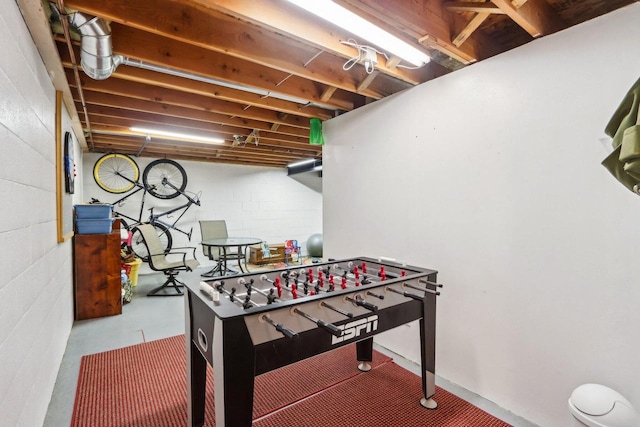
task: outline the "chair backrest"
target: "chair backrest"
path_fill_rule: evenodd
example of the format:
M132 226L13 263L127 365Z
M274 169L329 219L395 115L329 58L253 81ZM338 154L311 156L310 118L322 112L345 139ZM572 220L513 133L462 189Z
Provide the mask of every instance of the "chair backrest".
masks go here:
M297 240L286 240L285 243L285 254L299 253L300 248Z
M260 243L261 247L260 251L261 250L263 257L270 257L271 255L270 246L269 248L268 242L264 241Z
M149 264L152 269L162 269L162 266L167 263L165 255L164 248L154 226L151 224L141 224L136 227L141 233L149 254Z
M201 237L202 241L219 238L227 238L228 236L227 228L225 220L201 220L200 222ZM219 254L219 249L218 249L203 245L203 251L204 255L217 261ZM213 249L214 253L210 253Z

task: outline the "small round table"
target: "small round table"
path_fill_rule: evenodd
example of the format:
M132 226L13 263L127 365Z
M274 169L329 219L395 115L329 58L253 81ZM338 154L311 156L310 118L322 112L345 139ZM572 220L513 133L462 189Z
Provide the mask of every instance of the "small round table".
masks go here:
M259 238L247 237L228 237L226 238L220 238L204 240L200 244L209 248L210 259L213 259L214 248L219 249L214 252L219 254L221 248L222 252L218 257L216 267L210 271L201 276L212 277L218 272L221 276L225 276L229 271L234 271L227 266L227 261L237 260L241 273L249 273L246 263L246 247L253 245L259 244L263 241ZM232 247L237 247L237 251L228 251ZM244 261L244 270L242 265Z

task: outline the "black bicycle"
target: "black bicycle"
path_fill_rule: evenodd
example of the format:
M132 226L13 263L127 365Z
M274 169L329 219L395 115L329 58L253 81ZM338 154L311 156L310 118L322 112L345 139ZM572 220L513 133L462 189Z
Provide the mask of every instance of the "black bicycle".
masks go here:
M120 218L121 226L131 233L130 245L133 252L145 262L149 257L141 235L136 227L142 223L149 223L154 226L166 252L172 248L173 240L170 230L175 230L186 235L190 241L193 228L188 231L180 229L176 224L193 204L200 206L200 193L191 196L185 191L187 183L187 176L183 167L173 160L165 159L159 159L152 162L144 169L142 176L142 183L139 182L140 172L138 165L131 157L123 154L111 153L101 157L94 166L93 175L96 182L103 190L116 194L128 193L113 203L115 216ZM160 199L172 199L179 196L183 196L187 199L184 204L160 213L154 213L154 207L149 209L150 213L149 217L143 222L144 207L147 192ZM126 200L142 190L141 204L137 217L130 216L116 210L116 206L122 206ZM162 221L163 217L169 218L175 212L181 212L174 221Z

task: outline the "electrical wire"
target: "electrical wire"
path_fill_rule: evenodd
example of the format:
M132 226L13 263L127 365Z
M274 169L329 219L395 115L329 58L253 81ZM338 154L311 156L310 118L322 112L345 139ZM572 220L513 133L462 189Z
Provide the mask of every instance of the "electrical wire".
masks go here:
M387 62L389 61L389 57L386 53L367 45L362 45L352 38L351 38L346 41L341 41L342 44L354 47L358 50L358 55L351 58L342 66L344 71L350 70L357 62L363 62L366 71L369 75L375 70L375 62L367 61L366 58L367 51L372 51L383 56ZM414 69L422 68L425 65L419 66L408 66L399 64L395 67L413 70Z
M343 70L347 71L351 69L355 64L362 61L367 73L370 74L374 71L375 67L375 62L370 61L366 59L367 51L372 51L378 54L382 54L388 61L388 56L384 53L370 46L358 44L354 39L351 38L346 41L341 41L341 43L356 48L358 52L358 55L349 59L343 66Z

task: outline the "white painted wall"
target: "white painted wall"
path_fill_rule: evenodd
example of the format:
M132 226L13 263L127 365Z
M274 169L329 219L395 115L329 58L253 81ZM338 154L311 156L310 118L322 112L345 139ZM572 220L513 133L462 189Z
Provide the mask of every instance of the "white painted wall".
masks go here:
M445 284L438 306L437 374L448 379L541 426L569 426L567 400L575 386L588 382L603 383L619 391L640 409L640 389L638 382L640 343L640 265L638 261L640 234L640 198L623 187L599 164L608 153L600 141L605 126L630 86L640 77L640 5L635 5L548 37L344 115L325 123L324 180L324 256L343 257L384 255L439 270L440 281ZM419 361L416 325L395 330L378 342Z
M0 19L0 134L0 196L2 203L0 215L0 425L33 427L42 424L73 320L72 265L72 248L70 240L58 245L56 228L55 155L55 91L15 2L10 0L2 0ZM69 127L69 116L64 114L63 125Z
M191 243L184 234L172 231L175 246L199 246L201 238L198 220L226 219L229 236L239 237L258 237L270 243L282 243L289 239L296 239L306 253L306 241L311 234L322 232L322 192L286 175L286 168L273 168L216 164L179 160L179 164L185 169L188 178L186 190L193 193L201 193L201 206L192 206L178 224L180 228L187 231L193 226ZM123 196L108 193L98 187L92 175L94 166L101 154L84 154L84 201L96 198L102 202L112 203ZM147 194L144 205L157 207L156 212L162 212L187 201L182 197L163 201ZM126 201L120 208L125 214L137 217L140 205L141 192ZM154 159L142 157L133 157L141 171ZM205 265L210 264L198 249L197 255L200 262Z

